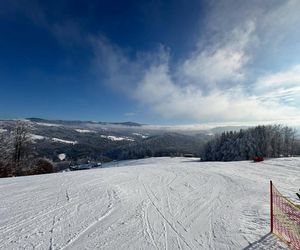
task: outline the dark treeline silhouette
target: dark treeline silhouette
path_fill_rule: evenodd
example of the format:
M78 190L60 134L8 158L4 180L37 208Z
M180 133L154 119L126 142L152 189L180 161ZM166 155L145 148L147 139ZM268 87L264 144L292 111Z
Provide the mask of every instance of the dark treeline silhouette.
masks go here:
M253 159L254 156L261 157L273 158L285 156L286 157L291 156L295 154L295 134L296 134L295 130L289 127L280 125L269 125L267 126L259 126L236 132L225 132L219 135L216 135L215 138L207 143L204 149L202 159L206 161L232 161Z

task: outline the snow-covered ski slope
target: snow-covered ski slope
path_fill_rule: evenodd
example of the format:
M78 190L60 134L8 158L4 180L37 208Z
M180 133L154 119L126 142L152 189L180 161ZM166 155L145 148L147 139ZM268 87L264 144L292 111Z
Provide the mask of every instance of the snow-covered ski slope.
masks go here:
M35 176L0 179L0 249L286 249L285 245L269 233L269 180L271 179L282 193L294 199L300 185L300 158L268 160L262 163L240 162L229 162L225 163L215 162L205 163L185 158L150 158L142 160L119 162L116 167Z

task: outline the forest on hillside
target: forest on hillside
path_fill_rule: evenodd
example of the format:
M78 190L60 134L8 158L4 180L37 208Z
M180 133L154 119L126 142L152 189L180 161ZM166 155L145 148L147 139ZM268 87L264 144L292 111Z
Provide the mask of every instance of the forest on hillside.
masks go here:
M287 157L299 154L299 143L296 137L296 130L287 126L277 125L268 125L266 126L259 126L243 130L243 129L238 132L224 132L216 136L205 145L202 155L202 159L205 161L232 161L253 159L253 157L264 157L268 158Z
M196 157L200 157L203 161L228 161L249 160L255 157L277 158L278 157L288 157L296 155L300 155L300 145L299 140L296 136L296 130L287 126L277 125L258 126L238 131L228 131L213 135L200 134L190 135L186 135L178 133L163 133L143 138L137 138L133 141L112 141L101 137L101 134L93 133L76 133L71 129L63 127L47 129L42 138L62 137L62 138L78 142L72 144L55 142L45 139L36 141L32 139L32 133L37 130L27 122L18 121L14 125L11 130L3 130L0 134L0 177L56 172L67 168L71 165L89 162L102 162L115 160L138 159L150 157L173 156L182 156L187 155ZM61 161L57 156L61 154L65 157Z

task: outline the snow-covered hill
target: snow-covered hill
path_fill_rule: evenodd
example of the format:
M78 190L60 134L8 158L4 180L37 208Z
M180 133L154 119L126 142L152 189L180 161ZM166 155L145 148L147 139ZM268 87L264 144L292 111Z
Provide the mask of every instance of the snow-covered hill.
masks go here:
M285 246L269 233L269 180L272 179L277 188L292 199L300 184L300 158L269 160L261 163L241 162L231 162L223 163L217 162L203 163L195 159L177 158L151 158L142 160L114 163L115 167L45 175L0 179L0 249L285 249Z
M144 125L130 122L120 123L109 123L101 122L79 121L47 120L36 118L22 120L30 126L31 140L34 145L34 154L38 157L50 159L55 162L60 162L58 155L64 153L66 161L85 161L89 160L100 161L118 160L143 158L147 156L167 156L182 155L189 153L199 157L206 142L212 138L208 131L197 127L193 128L167 126L167 127ZM16 124L18 120L0 120L0 135L6 135L15 129Z

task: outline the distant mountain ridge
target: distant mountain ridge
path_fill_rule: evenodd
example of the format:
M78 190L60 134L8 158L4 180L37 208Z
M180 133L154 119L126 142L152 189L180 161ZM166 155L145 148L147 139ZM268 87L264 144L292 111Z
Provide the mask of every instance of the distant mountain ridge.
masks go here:
M49 158L57 162L61 161L58 155L65 154L65 159L69 161L75 161L84 159L93 161L104 160L127 159L132 159L156 156L173 156L187 154L189 153L199 157L205 143L211 139L215 134L230 130L238 130L243 127L218 127L210 129L204 129L203 127L181 126L148 125L132 122L112 122L82 121L76 120L72 121L58 120L51 120L33 117L22 120L31 124L31 136L34 147L38 156ZM0 132L9 131L13 130L17 120L0 120Z
M126 122L106 122L90 121L72 120L51 120L40 118L27 118L24 120L28 120L33 122L42 123L49 123L70 125L79 124L89 123L94 124L100 124L104 125L111 124L117 125L132 126L141 126L143 125L135 122L128 121Z
M56 162L61 162L59 156L63 154L67 157L63 160L70 161L88 160L95 161L105 161L119 159L133 159L154 156L181 155L189 152L199 157L201 149L204 144L210 137L206 131L196 131L190 134L190 131L182 131L178 132L164 128L150 126L132 122L109 123L105 122L81 121L50 120L39 118L29 118L23 120L31 125L31 137L37 156L49 158ZM1 120L0 125L1 131L6 131L8 132L13 130L17 120Z

